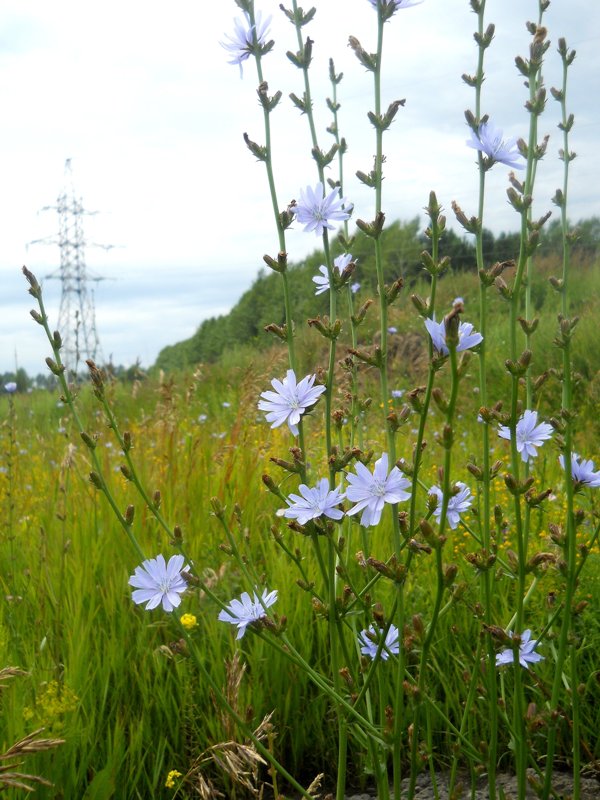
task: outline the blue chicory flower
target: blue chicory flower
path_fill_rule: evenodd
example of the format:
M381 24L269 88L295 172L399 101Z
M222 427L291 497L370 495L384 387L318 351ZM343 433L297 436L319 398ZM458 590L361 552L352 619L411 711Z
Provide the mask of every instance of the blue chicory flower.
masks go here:
M375 658L380 645L381 635L381 630L378 630L371 624L368 629L362 630L358 637L361 653L373 659ZM380 656L383 661L388 660L390 654L397 655L399 652L399 632L397 627L391 624L388 630L380 652Z
M263 23L261 12L256 12L256 25L251 25L250 15L246 13L243 21L238 18L234 18L234 32L232 36L226 35L227 41L221 42L221 46L233 57L227 63L234 65L239 65L241 78L243 74L243 62L248 59L250 55L258 50L266 52L268 29L272 16L267 17Z
M347 478L350 485L346 491L346 498L355 504L346 514L353 515L362 511L361 524L366 527L377 525L380 520L385 503L394 504L410 499L410 492L405 491L411 484L394 465L388 476L388 453L383 453L376 463L372 474L363 463L357 462L355 466L356 474L348 473Z
M600 470L594 472L594 460L586 460L573 451L571 454L571 471L573 480L578 484L588 486L592 488L600 487ZM559 461L563 470L565 469L564 455L559 455Z
M434 348L441 354L445 356L450 353L446 344L446 328L444 319L439 323L434 319L425 318L425 324L432 340ZM470 323L464 322L459 323L458 338L459 340L456 348L457 352L471 349L483 341L483 336L474 330L474 326Z
M326 478L322 478L313 489L304 484L299 485L300 495L290 494L287 501L289 508L279 510L277 514L286 518L297 520L300 525L304 525L310 520L316 519L321 516L325 516L331 519L338 520L343 517L343 512L337 507L345 496L338 486L330 491L329 482Z
M518 653L519 663L523 668L528 669L529 663L537 663L545 658L534 651L538 644L538 640L531 641L531 630L527 629L521 635ZM496 655L496 667L514 663L514 652L512 648L508 648ZM509 637L514 638L514 634L509 633Z
M146 610L154 609L161 603L165 612L171 612L182 603L180 595L187 589L187 583L183 575L190 567L184 565L184 556L179 554L173 555L166 564L163 554L159 554L156 558L144 560L142 565L137 567L127 583L136 588L132 593L132 600L137 604L146 603Z
M477 133L471 129L471 138L466 141L467 145L483 153L487 158L487 167L490 168L495 163L502 163L512 168L523 169L525 165L523 157L518 149L517 142L514 138L504 140L502 132L489 121L481 124Z
M335 230L335 226L330 223L344 221L349 219L353 204L349 204L346 198L341 198L338 189L334 189L326 196L323 185L320 181L314 188L308 186L300 192L300 199L293 208L296 217L300 223L304 225L304 231L308 232L315 231L315 235L322 235L325 229Z
M552 426L547 423L543 423L537 424L537 411L526 410L516 424L516 446L517 450L521 455L523 462L528 462L529 458L533 458L537 456L537 448L541 446L543 442L551 437L553 432ZM511 432L509 426L501 426L498 431L498 435L502 438L509 440L511 439Z
M277 590L269 592L265 588L260 598L255 591L252 597L246 592L243 592L239 600L237 599L232 600L218 615L218 620L235 625L238 629L236 639L240 639L244 636L248 626L266 617L266 610L276 602L278 594Z
M325 386L314 386L316 375L307 376L297 383L295 372L290 368L282 382L274 378L271 382L275 391L266 391L262 393L258 406L259 410L268 412L266 416L267 421L272 423L271 428L278 427L286 422L294 436L298 435L298 424L303 413L311 406L316 403L321 394L327 390Z

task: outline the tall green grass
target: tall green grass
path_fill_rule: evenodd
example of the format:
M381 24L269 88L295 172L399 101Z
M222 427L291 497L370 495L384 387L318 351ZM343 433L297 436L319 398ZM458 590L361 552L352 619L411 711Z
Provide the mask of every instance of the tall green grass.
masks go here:
M55 784L36 791L40 798L173 797L164 784L169 769L186 774L200 754L232 733L181 645L177 628L168 616L133 606L127 581L139 560L88 478L88 454L58 398L44 392L14 396L16 421L10 498L6 471L0 475L1 536L0 666L18 666L28 672L0 690L0 751L37 726L66 741L57 751L31 756L26 766ZM165 515L181 527L188 552L225 601L246 588L238 571L219 547L223 537L209 500L218 496L241 544L280 593L276 611L286 615L289 635L311 664L328 663L327 624L313 613L309 599L295 583L297 576L272 536L274 501L260 480L265 471L277 474L268 457L282 452L286 434L270 430L256 410L256 397L267 387L264 376L282 372L287 354L277 348L262 354L241 347L217 364L133 386L114 384L109 388L122 428L132 431L134 458L148 491L160 490ZM329 704L300 674L256 637L247 636L241 644L248 667L236 699L240 710L256 725L273 710L274 751L290 771L308 780L335 760L336 740ZM465 556L475 545L460 527L447 544L444 556L458 567L456 599L440 622L439 637L449 662L432 665L430 695L452 721L459 723L466 677L480 668L476 658L479 590L477 580ZM583 379L578 388L583 418L578 426L587 457L600 457L597 409L600 360L594 329L600 295L600 268L594 264L574 274L571 292L574 313L582 312L581 333L574 342L574 362ZM579 586L575 602L583 604L574 631L582 644L582 735L587 759L599 758L600 688L596 661L600 647L600 554L594 552ZM137 502L121 473L119 453L89 388L83 385L77 401L88 431L98 435L98 450L120 508ZM207 598L183 600L198 617L205 664L220 685L226 684L226 664L233 652L230 631L217 621L218 608ZM399 330L390 370L394 388L409 390L422 380L418 364L401 347L411 336L416 351L426 332L403 305L390 320ZM504 307L500 298L490 306L488 349L491 399L505 395L504 368L493 356L502 349ZM465 463L476 447L476 425L477 393L471 390L463 394L459 411L464 425L457 455L457 478L466 477ZM432 565L424 554L408 588L407 619L429 608ZM543 571L530 619L540 631L552 612L560 582L554 570ZM134 524L138 539L150 555L168 551L170 544L146 510L138 505ZM554 323L546 313L537 336L535 372L559 367L552 343ZM439 284L444 305L461 295L467 305L476 298L476 278L451 274ZM326 364L326 353L311 332L298 336L300 363ZM561 497L557 454L549 444L538 461L546 482ZM301 550L309 577L318 574L303 538L278 525L288 547ZM443 455L433 440L426 447L423 475L434 484ZM538 665L539 682L532 682L529 698L541 708L552 661ZM431 733L436 760L441 768L451 762L451 742L435 730ZM468 736L472 743L484 736L486 706L476 702ZM354 745L350 777L357 784L366 779L367 754ZM7 400L0 397L0 452L11 448ZM373 409L364 448L381 446L385 435L376 422L380 415ZM534 530L542 550L546 545L550 516L536 510ZM515 588L499 575L496 586L509 617ZM410 458L413 438L409 424L398 435L399 456ZM509 499L504 484L494 483L493 500L509 518ZM378 376L367 367L358 374L364 393L375 392ZM542 411L560 388L551 375L539 397ZM565 724L558 738L559 757L568 763L570 744ZM500 765L510 763L508 734L500 732ZM532 289L544 312L548 296L541 277ZM361 548L359 527L354 525L347 546L352 553ZM232 797L235 791L227 775L209 772ZM498 554L508 559L512 531L508 525ZM384 534L372 552L382 558L389 556ZM493 458L508 457L504 441L495 440ZM375 331L367 325L361 333L367 343ZM545 741L541 730L538 736L541 758ZM315 421L310 436L323 436ZM432 410L434 428L443 417ZM428 287L415 285L414 291L425 294ZM285 492L295 488L289 477ZM235 503L242 508L238 523Z

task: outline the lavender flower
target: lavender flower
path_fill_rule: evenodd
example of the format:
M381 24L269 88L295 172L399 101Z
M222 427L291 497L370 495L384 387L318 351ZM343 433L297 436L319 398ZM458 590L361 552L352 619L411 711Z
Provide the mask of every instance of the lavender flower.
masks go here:
M137 567L127 583L136 588L132 593L132 600L137 604L146 603L146 610L155 609L161 602L165 612L170 612L180 605L181 599L180 595L187 589L187 583L182 575L190 568L184 565L184 558L181 554L173 555L166 564L163 555L159 554L156 558L145 560L142 565Z
M600 470L594 473L594 462L591 460L586 460L573 451L571 454L571 471L574 482L582 485L586 485L592 488L596 488L600 486ZM559 460L562 468L565 469L564 456L560 455Z
M384 453L375 463L373 475L362 462L357 462L355 466L356 474L348 473L347 478L350 485L346 492L347 499L356 503L346 514L353 515L362 510L361 523L365 527L377 525L380 520L385 502L393 504L410 499L410 492L403 491L411 484L394 465L388 477L388 454Z
M17 383L13 381L12 381L5 383L4 388L7 393L11 394L15 393L17 389Z
M235 17L234 24L234 32L232 36L226 35L228 41L220 43L223 48L229 52L233 57L227 62L232 65L239 64L241 78L243 74L242 62L249 58L251 54L257 52L266 53L270 48L266 41L271 16L267 17L263 23L261 12L256 12L256 24L252 26L249 14L245 12L245 21Z
M315 284L316 284L315 295L319 295L328 291L330 288L328 271L326 265L319 266L319 271L321 275L314 276L312 279Z
M373 659L375 658L379 647L379 643L381 639L381 630L376 630L374 626L370 625L368 629L361 631L358 637L361 653ZM382 660L388 660L390 654L397 655L399 652L399 632L397 627L392 624L389 628L384 641L380 654Z
M425 319L425 324L432 340L434 348L442 355L449 355L449 350L446 344L446 332L445 321L438 323L433 319ZM475 331L472 323L462 322L459 325L458 336L459 340L456 349L458 352L470 349L476 346L483 340L483 336L479 333Z
M309 521L324 515L337 521L343 517L343 512L337 507L342 500L344 496L339 487L329 490L329 482L326 478L322 478L315 488L310 488L304 484L299 485L300 496L291 493L287 501L290 507L278 510L277 515L292 519L296 519L300 525L304 525Z
M340 198L338 189L333 190L325 196L323 184L319 182L314 189L308 185L305 191L300 191L300 200L294 207L294 211L299 222L304 225L304 231L315 231L316 235L322 235L325 229L333 230L335 226L331 224L331 220L338 222L348 220L353 205L348 203L346 198ZM345 204L347 211L343 208Z
M399 399L404 395L405 391L401 389L399 390L394 389L390 391L393 399Z
M260 394L263 399L258 402L258 410L267 411L266 417L267 421L272 423L271 428L278 427L286 422L294 436L298 435L298 424L302 415L308 407L316 403L320 395L327 390L325 386L313 386L317 375L307 376L297 383L294 371L290 369L282 382L274 378L271 382L275 391L266 391Z
M349 253L345 253L338 256L334 259L334 266L338 268L341 275L346 268L353 260L353 255Z
M319 268L320 275L314 276L311 280L316 284L315 295L322 294L330 289L329 278L327 267L322 264ZM343 254L334 259L334 265L338 270L341 275L348 265L352 260L352 254Z
M247 592L243 592L240 599L234 599L226 606L226 610L222 610L218 616L219 620L237 626L238 630L236 639L240 639L244 636L247 626L267 616L265 609L271 606L276 602L278 594L277 590L268 592L265 588L260 599L254 591L252 599Z
M351 285L351 291L353 294L357 293L360 289L361 285L359 282L356 282Z
M471 139L466 141L466 145L484 153L487 157L488 163L487 168L492 167L494 163L498 162L517 169L524 169L523 158L517 147L517 141L514 137L503 141L502 131L494 126L489 122L484 122L479 127L478 135L471 129Z
M531 637L531 630L527 629L522 634L520 638L521 640L519 647L519 662L521 666L528 669L528 663L535 663L544 659L544 657L535 652L535 648L538 644L538 640L530 641ZM496 667L514 663L514 652L512 648L508 648L496 655ZM510 638L514 638L514 634L509 633Z
M460 514L465 513L472 504L473 498L469 488L462 482L457 482L455 485L459 490L456 494L452 494L449 499L446 515L446 518L451 529L456 529L460 521ZM437 486L432 486L429 491L429 495L435 495L437 499L437 505L433 513L438 523L440 522L443 502L443 491Z
M537 457L537 447L541 446L543 442L551 437L553 430L551 426L547 423L543 423L537 424L537 411L526 410L519 420L516 425L516 444L517 452L521 453L521 457L524 462L528 462L529 458ZM509 426L501 426L498 431L498 435L502 438L511 440L511 432Z

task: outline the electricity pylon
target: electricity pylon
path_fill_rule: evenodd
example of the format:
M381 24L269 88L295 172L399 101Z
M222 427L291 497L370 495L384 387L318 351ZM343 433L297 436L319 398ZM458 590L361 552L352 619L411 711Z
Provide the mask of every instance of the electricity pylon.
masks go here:
M82 220L84 214L92 215L98 212L89 212L84 209L81 198L75 196L70 158L65 161L65 177L63 190L57 199L57 206L46 206L41 210L57 210L59 217L58 241L53 237L32 242L37 243L58 243L60 251L60 268L44 278L61 280L61 296L57 328L61 336L63 345L61 355L68 376L74 376L84 360L88 358L102 364L103 358L95 318L94 295L87 285L91 282L98 282L105 278L89 276L85 261L85 243Z

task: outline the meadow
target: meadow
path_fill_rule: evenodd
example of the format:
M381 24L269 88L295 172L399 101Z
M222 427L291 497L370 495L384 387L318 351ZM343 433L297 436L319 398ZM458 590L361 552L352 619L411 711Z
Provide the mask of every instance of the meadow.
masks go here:
M37 391L2 400L2 610L1 663L24 671L2 682L2 747L43 726L43 736L65 740L57 749L28 757L25 771L44 776L55 788L37 787L37 797L173 797L176 790L164 787L169 771L178 770L187 780L176 796L192 796L196 770L231 797L245 795L211 759L210 749L234 741L247 744L219 709L186 651L176 622L163 612L147 612L131 603L127 579L138 561L107 503L89 479L90 459L69 410L56 393ZM133 458L148 492L160 491L163 515L181 527L183 541L204 579L221 598L229 599L245 588L240 568L219 549L226 541L210 501L218 496L245 553L279 592L278 607L297 646L314 665L328 663L328 628L296 583L299 575L273 536L275 502L262 481L263 473L278 474L270 459L285 450L287 436L268 427L256 409L256 398L265 387L264 376L285 369L285 352L276 347L263 354L241 348L222 363L200 367L194 372L130 383L108 383L108 394L123 429L131 432ZM270 745L284 764L308 783L336 760L336 736L328 700L302 674L255 636L242 641L244 672L234 657L232 638L217 619L219 608L199 591L191 589L182 609L198 617L197 639L209 670L254 727L271 714ZM480 547L472 533L478 517L473 508L459 528L449 532L444 557L458 569L454 580L456 597L438 630L440 648L429 677L428 694L441 703L445 714L458 717L465 697L465 677L474 667L472 649L479 636L477 577L466 557ZM597 658L600 646L600 557L596 543L573 601L580 607L574 629L581 652L581 734L587 763L599 758L597 735L600 703ZM134 527L146 552L168 552L173 545L120 471L125 458L89 385L83 385L76 402L86 429L98 436L96 451L120 509L136 506ZM579 446L591 457L600 455L597 409L598 359L581 336L574 354L582 376ZM532 551L556 550L549 540L549 524L564 514L560 492L563 482L554 445L548 444L539 464L545 484L556 493L534 516ZM456 479L469 480L466 462L478 446L476 375L468 374L458 409L461 427ZM542 631L564 589L555 565L543 565L528 625ZM431 558L422 557L407 586L410 614L430 615L435 574ZM572 292L581 298L582 326L593 324L599 310L584 299L600 297L600 270L597 264L580 271ZM514 529L507 524L512 499L503 480L493 483L493 504L501 509L497 557L515 550ZM420 368L397 356L390 359L390 385L406 394L421 382ZM277 530L290 550L301 549L305 572L315 577L317 566L304 538L278 522ZM446 296L469 296L477 288L474 275L444 277L439 290ZM385 435L375 407L364 412L365 448L380 447ZM509 618L514 589L509 570L498 570L499 614ZM471 741L486 740L486 710L480 697L468 720ZM423 482L433 485L444 451L431 441L423 465ZM552 668L549 657L529 689L541 712ZM358 746L352 753L351 781L357 786L369 776L367 754ZM540 331L540 363L561 369L550 331ZM435 731L436 766L447 769L452 759L452 741ZM399 433L398 452L410 457L418 424L411 418ZM502 341L504 311L499 300L490 318L489 339ZM365 396L378 392L375 369L366 365L359 376ZM567 729L561 729L559 763L569 769L572 753ZM404 307L390 320L407 336L414 318ZM372 547L375 557L389 557L389 530L383 530ZM497 364L489 395L501 397L504 391L502 366ZM498 763L510 769L509 737L502 735ZM495 436L491 458L507 460L506 442ZM535 746L544 753L544 727L530 724ZM358 526L353 526L347 547L352 555L361 548ZM323 438L322 421L315 419L310 434L316 445ZM556 391L553 378L539 402L543 408ZM301 350L303 359L315 358L308 334ZM441 425L442 415L434 408L429 415L434 429ZM262 767L257 783L271 780Z
M500 771L516 775L516 800L524 800L530 784L542 800L558 796L553 777L561 769L573 776L572 800L580 800L582 775L598 775L600 604L599 502L600 474L600 351L596 332L600 300L600 266L595 255L579 260L566 208L570 152L566 77L574 56L562 40L557 44L565 81L552 95L562 109L564 181L554 198L560 221L560 248L549 254L536 253L547 216L535 220L531 208L537 167L547 152L537 128L547 99L541 70L548 45L541 1L527 57L516 64L527 80L528 141L506 140L481 111L484 55L493 38L482 0L472 0L479 50L476 71L464 78L475 94L474 110L466 115L480 179L475 218L454 205L455 220L475 243L476 270L455 272L444 252L446 213L430 191L418 277L386 279L383 136L402 105L395 102L382 111L380 71L384 32L415 0L370 0L379 49L371 54L352 36L349 44L363 67L374 74L374 169L357 177L375 193L375 217L355 223L372 244L374 276L363 287L352 252L351 204L344 196L341 165L326 189L325 168L345 153L332 101L334 146L327 152L318 146L309 99L310 40L301 31L313 18L293 4L286 14L298 33L299 51L289 59L303 74L305 94L294 101L310 121L317 181L281 210L269 146L245 141L252 155L265 166L279 250L264 260L281 281L281 316L266 326L274 344L261 350L240 342L211 363L122 382L89 360L86 381L69 374L61 360L62 335L52 330L36 276L23 269L48 366L60 390L21 393L8 383L0 400L2 466L0 476L2 595L0 623L0 786L11 799L33 788L41 798L333 797L343 800L350 787L369 787L382 800L415 796L417 777L427 771L436 797L439 773L449 777L451 797L470 796L481 776L492 800L501 800ZM295 316L285 232L293 222L320 237L322 261L310 288L328 298L328 313L305 320ZM485 178L489 169L510 167L507 194L521 231L513 258L487 264L483 250ZM268 95L261 62L273 46L251 0L236 0L244 15L226 44L233 65L255 60L266 143L270 143L270 116L281 98ZM333 95L341 79L331 65Z

